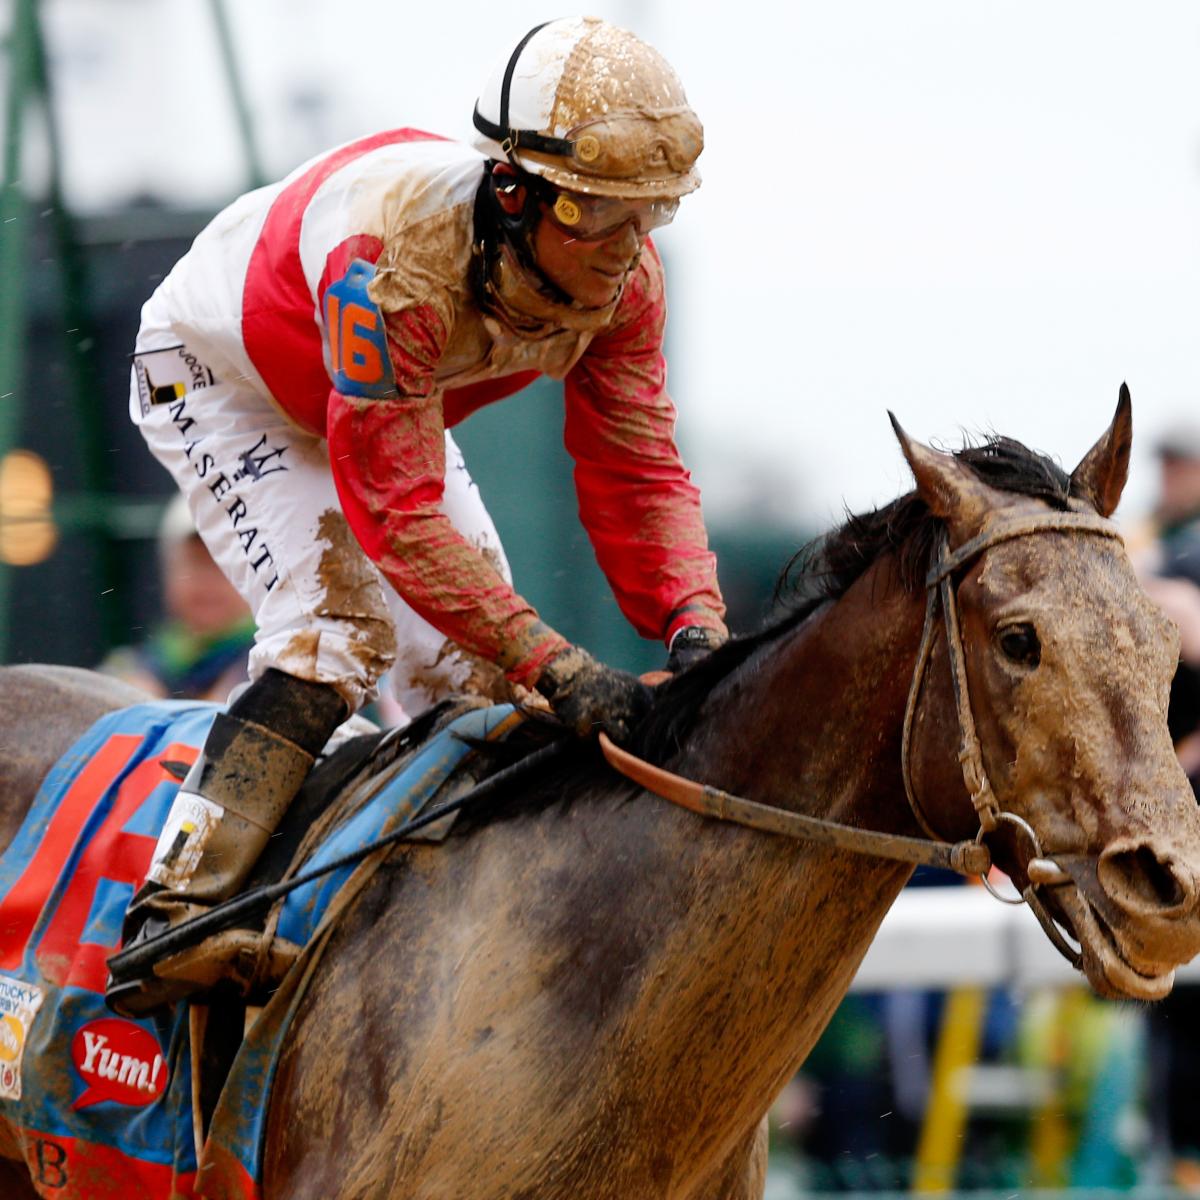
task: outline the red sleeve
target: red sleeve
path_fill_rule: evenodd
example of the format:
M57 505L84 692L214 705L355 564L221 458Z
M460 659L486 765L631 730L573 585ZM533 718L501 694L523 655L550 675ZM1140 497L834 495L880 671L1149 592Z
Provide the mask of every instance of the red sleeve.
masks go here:
M444 426L441 395L433 374L446 340L444 325L431 305L386 315L389 355L400 395L385 399L330 394L327 431L333 475L343 510L359 542L405 601L428 622L459 645L501 666L516 683L535 681L545 663L568 644L540 621L535 611L457 531L440 509L444 485Z
M717 583L715 557L709 552L698 492L680 458L674 441L675 409L666 391L666 365L661 348L665 323L665 290L661 264L651 242L647 242L639 265L629 282L611 328L593 341L566 379L566 446L574 460L580 513L601 567L624 614L641 635L666 641L684 625L701 625L724 632L725 607Z

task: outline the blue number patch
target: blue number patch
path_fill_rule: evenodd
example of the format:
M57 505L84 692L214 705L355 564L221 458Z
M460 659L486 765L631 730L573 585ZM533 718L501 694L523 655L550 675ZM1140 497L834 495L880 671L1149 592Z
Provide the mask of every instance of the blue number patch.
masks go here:
M368 295L367 286L375 274L375 266L362 259L354 259L341 279L330 285L325 295L323 308L326 363L334 386L342 395L377 398L397 395L397 391L389 356L382 312Z

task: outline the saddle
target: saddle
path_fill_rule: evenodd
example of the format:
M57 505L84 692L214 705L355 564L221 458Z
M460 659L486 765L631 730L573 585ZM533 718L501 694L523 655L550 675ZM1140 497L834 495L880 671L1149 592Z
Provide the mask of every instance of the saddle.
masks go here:
M500 741L524 719L512 707L482 708L472 700L443 704L400 732L370 732L330 747L315 768L251 880L252 888L279 879L251 929L232 930L247 948L238 980L222 982L210 995L209 1008L182 1005L139 1019L115 1018L103 1005L107 961L119 943L122 913L142 878L182 775L205 741L216 708L199 702L154 702L115 711L99 719L51 769L18 832L0 859L0 962L0 1124L9 1129L27 1163L54 1162L56 1179L100 1173L121 1195L194 1195L198 1170L227 1172L240 1189L216 1194L254 1194L241 1185L258 1177L273 1064L335 922L392 849L391 836L408 839L412 823L427 840L445 838L452 819L437 815L461 799L474 809L481 796L507 789L506 772L525 769L540 753L507 765L536 736ZM246 1023L246 999L265 1004L254 1023ZM231 1061L231 1088L223 1105L216 1102ZM203 1152L210 1120L216 1152Z
M509 706L494 708L475 696L458 696L442 701L402 729L337 737L318 760L241 892L244 896L293 879L304 869L370 843L371 837L399 833L431 806L444 804L473 789L501 765L496 755L473 753L485 743L505 737L523 718ZM316 925L312 918L322 913L350 871L342 871L308 899L307 919L290 918L287 893L231 927L208 935L197 929L196 942L165 960L159 969L166 973L176 965L191 978L202 977L209 963L213 972L208 986L231 985L250 1006L263 1004L295 962ZM439 843L451 831L454 814L413 832L410 839ZM170 764L173 775L182 780L187 763ZM189 922L175 928L174 936L186 940Z

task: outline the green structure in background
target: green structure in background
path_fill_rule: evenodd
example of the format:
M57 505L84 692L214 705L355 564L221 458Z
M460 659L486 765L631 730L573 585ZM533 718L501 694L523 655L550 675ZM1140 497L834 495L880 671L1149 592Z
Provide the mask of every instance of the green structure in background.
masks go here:
M28 209L20 178L27 98L35 94L42 57L34 0L15 0L7 48L8 88L5 111L3 189L0 193L0 463L15 446L18 433L18 396L22 366L21 345L24 329L23 298ZM0 662L7 658L9 592L11 587L11 570L0 560Z
M45 304L47 289L55 288L53 303L63 331L62 355L69 374L70 428L60 432L74 442L77 464L75 493L57 498L53 517L65 531L85 531L89 538L96 594L114 599L99 606L104 649L127 639L129 622L126 556L119 552L119 542L152 536L158 507L124 500L114 495L112 466L99 403L102 385L94 366L95 330L85 255L74 219L62 200L62 153L54 111L45 43L37 0L12 0L12 20L4 49L8 83L5 105L2 190L0 194L0 462L22 442L26 413L45 413L45 383L25 355L35 299ZM223 0L209 0L220 56L232 98L250 188L263 183L261 162L238 68ZM15 570L0 559L0 663L12 658L12 604ZM35 196L22 174L31 135L40 135L50 170L44 190ZM50 228L48 269L31 270L31 247L35 240L35 212Z

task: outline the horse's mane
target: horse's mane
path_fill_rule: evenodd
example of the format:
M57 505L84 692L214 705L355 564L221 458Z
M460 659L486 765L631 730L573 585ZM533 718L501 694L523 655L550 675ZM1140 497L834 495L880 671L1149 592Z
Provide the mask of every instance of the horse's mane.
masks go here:
M799 625L818 608L841 597L875 563L886 555L896 556L901 583L909 592L921 585L940 523L915 490L875 510L848 515L844 523L802 547L786 565L775 590L774 613L758 631L735 638L657 689L654 709L639 729L634 750L652 761L662 762L680 747L700 708L714 687L759 650ZM1071 478L1051 459L1008 437L992 436L977 445L967 445L953 455L991 488L1043 500L1054 509L1066 510L1071 492Z

